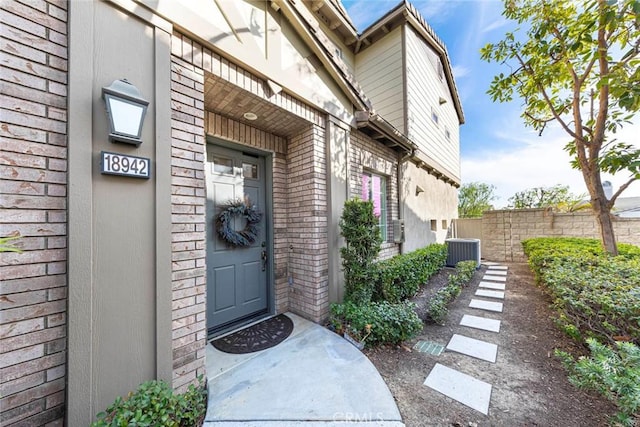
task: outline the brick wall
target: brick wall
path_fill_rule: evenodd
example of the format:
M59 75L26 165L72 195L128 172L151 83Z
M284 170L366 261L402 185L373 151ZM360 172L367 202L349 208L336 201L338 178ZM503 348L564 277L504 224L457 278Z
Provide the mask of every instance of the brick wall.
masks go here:
M171 162L172 186L171 204L172 208L172 295L173 387L182 392L190 384L196 382L197 376L205 374L206 318L206 293L205 188L204 167L205 145L204 122L204 75L203 70L182 59L191 57L192 45L184 43L180 35L172 37L171 92L172 120L172 158Z
M481 220L456 220L464 225L458 227L457 236L461 238L480 238L482 257L489 260L502 262L507 261L521 262L526 261L522 248L521 241L529 238L540 237L582 237L600 239L599 229L594 215L589 211L569 213L556 213L547 209L525 209L521 210L499 210L485 212ZM614 231L618 242L632 244L640 246L640 219L632 218L620 218L614 217Z
M13 1L0 1L2 61L0 67L0 116L0 175L2 179L0 199L0 236L20 234L17 245L25 252L0 254L0 413L0 422L3 426L20 425L62 425L64 416L66 356L66 335L67 185L67 111L67 3L63 1L39 1L24 3Z
M287 160L288 170L287 181L288 193L288 230L289 242L292 247L289 264L293 279L289 300L290 310L316 322L324 321L328 315L329 300L328 289L328 258L327 203L325 129L311 124L307 130L289 139Z
M398 244L393 243L393 232L392 221L399 218L398 192L397 171L398 164L396 152L358 131L352 131L349 158L350 177L349 190L352 197L361 195L362 181L362 174L364 169L376 172L387 177L387 239L382 245L379 259L386 259L398 254L400 249Z

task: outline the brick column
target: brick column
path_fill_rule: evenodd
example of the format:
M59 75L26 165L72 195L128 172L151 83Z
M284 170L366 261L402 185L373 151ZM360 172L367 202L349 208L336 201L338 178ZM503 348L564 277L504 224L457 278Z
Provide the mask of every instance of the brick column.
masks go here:
M290 258L290 267L293 273L293 282L290 293L289 304L291 310L318 323L327 317L329 304L328 285L328 252L327 217L326 157L324 129L318 126L312 125L304 132L289 140L288 167L288 225L289 241L293 248Z
M204 117L204 74L201 69L181 59L188 47L184 46L181 37L174 36L172 40L172 68L171 72L172 126L172 265L172 293L173 387L182 392L190 383L195 383L198 375L205 375L206 318L206 281L205 201L204 154L205 150Z
M41 1L26 4L4 0L0 5L2 12L1 68L0 131L0 173L2 180L0 199L0 236L21 235L16 244L24 253L0 253L0 422L3 426L20 425L62 425L64 416L66 359L67 236L67 146L67 2Z

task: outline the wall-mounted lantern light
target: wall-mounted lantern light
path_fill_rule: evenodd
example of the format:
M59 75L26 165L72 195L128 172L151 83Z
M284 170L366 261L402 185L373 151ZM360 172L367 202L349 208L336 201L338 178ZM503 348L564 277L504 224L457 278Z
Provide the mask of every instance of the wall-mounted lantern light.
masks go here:
M416 186L415 195L417 196L421 193L425 191L419 186Z
M141 136L144 119L149 102L143 98L139 90L125 79L120 80L115 80L110 86L102 88L102 95L105 101L107 111L109 119L109 129L110 127L109 140L112 142L120 142L137 145L142 143Z

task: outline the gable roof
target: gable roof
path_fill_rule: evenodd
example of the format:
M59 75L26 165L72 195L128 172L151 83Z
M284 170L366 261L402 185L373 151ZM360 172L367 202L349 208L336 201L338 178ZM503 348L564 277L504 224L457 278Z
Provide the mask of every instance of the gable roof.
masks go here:
M333 43L323 31L316 19L307 7L299 2L291 0L272 0L278 7L297 32L305 41L334 80L354 105L356 111L365 111L371 113L371 117L379 118L374 111L371 103L349 69L340 57L336 55ZM413 154L417 146L412 143L400 132L391 126L379 126L380 120L371 120L357 123L359 128L370 128L371 132L375 132L377 139L389 147ZM311 8L316 7L319 11L320 4L325 5L336 6L335 0L319 0L310 3ZM346 13L345 9L341 7L342 13ZM357 41L354 37L352 45Z
M372 24L361 33L355 46L355 54L369 46L386 35L392 29L403 24L409 24L436 53L439 57L442 63L447 82L448 87L451 94L458 117L459 123L463 124L465 120L461 102L455 81L447 49L444 43L437 35L433 29L426 21L415 7L408 0L403 0L398 5Z
M281 11L297 32L304 40L331 76L355 107L357 127L374 135L376 139L388 146L414 155L417 147L409 138L377 114L368 98L350 70L340 57L336 55L335 47L318 23L318 12L329 20L329 28L342 38L347 46L351 46L355 54L365 44L370 44L372 39L388 32L388 26L398 21L411 24L440 57L460 124L464 123L464 116L454 79L451 65L445 45L438 37L413 5L404 0L360 35L355 34L355 27L340 0L312 0L304 2L292 0L272 0L273 4ZM446 177L454 183L459 183L455 179Z

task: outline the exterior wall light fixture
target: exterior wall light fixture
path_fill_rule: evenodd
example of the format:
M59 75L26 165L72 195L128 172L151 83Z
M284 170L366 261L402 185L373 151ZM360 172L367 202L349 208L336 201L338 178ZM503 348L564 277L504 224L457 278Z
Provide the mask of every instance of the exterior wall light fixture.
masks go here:
M119 142L131 144L138 146L142 143L141 136L143 124L149 101L143 98L139 90L132 84L125 79L116 80L109 86L102 88L102 96L105 102L109 121L109 140L112 142Z
M424 188L423 190L420 186L416 186L415 194L417 197L420 193L424 192Z

